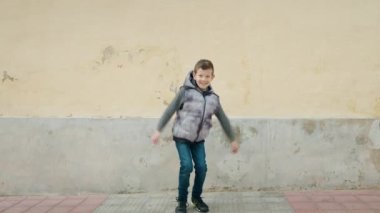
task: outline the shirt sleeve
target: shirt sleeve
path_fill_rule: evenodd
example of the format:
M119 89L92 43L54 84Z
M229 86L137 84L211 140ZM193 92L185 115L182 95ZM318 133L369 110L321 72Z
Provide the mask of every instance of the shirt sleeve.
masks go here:
M231 142L235 140L235 135L232 129L230 122L225 113L221 105L220 104L219 109L215 114L219 121L223 129L227 136L230 140Z
M182 87L178 93L176 95L172 101L166 109L160 119L157 126L157 130L160 132L162 131L173 115L179 108L181 104L185 89Z

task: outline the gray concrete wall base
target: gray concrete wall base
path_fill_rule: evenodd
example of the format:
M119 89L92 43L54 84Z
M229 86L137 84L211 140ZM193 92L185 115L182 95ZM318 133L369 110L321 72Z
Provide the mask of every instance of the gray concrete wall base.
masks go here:
M178 169L179 165L177 153L171 138L169 124L166 129L159 145L155 146L150 143L150 136L158 120L145 118L103 119L75 118L0 118L0 195L34 194L111 193L126 193L169 190L177 189ZM241 143L241 151L237 154L231 154L229 144L218 123L214 121L214 127L206 142L208 170L205 186L206 190L271 190L372 188L380 186L380 121L376 119L231 119Z

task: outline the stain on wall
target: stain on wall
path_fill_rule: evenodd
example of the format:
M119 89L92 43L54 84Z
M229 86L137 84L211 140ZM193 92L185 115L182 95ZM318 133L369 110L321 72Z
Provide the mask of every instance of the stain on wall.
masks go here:
M378 172L380 173L380 149L372 149L370 152L370 157L371 161Z
M293 154L297 154L300 153L301 149L301 148L296 141L295 143L294 141L293 147L294 145L294 149Z
M258 134L258 130L254 127L250 127L249 129L252 135L252 137L256 137Z
M316 122L312 120L305 120L303 123L303 127L302 125L303 130L309 134L309 135L313 134L316 128Z
M109 46L107 47L102 51L102 55L101 62L103 64L107 61L109 61L115 54L115 48L114 50L113 46Z
M374 109L374 113L376 114L380 113L380 97L375 100Z
M2 83L6 82L4 81L9 81L13 82L14 81L19 79L13 77L9 75L7 71L3 71Z
M372 143L370 138L366 135L360 135L356 137L355 140L358 145L365 145L369 143Z
M357 112L357 104L355 100L348 100L346 106L347 104L347 108L351 111L355 113Z

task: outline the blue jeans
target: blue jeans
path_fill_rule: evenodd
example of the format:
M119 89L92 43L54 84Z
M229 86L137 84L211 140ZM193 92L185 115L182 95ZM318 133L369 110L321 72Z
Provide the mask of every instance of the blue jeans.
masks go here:
M190 175L193 170L193 161L194 163L195 173L194 186L193 184L192 197L200 198L203 190L203 186L206 176L207 169L205 148L204 145L204 141L200 142L192 143L185 140L177 139L175 141L177 150L179 155L180 163L179 179L178 194L178 201L187 201L188 190L190 178Z

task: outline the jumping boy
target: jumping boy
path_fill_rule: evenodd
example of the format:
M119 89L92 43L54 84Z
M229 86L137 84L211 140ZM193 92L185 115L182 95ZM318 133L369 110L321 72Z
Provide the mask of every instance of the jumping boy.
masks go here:
M176 213L186 213L188 191L190 175L193 170L193 163L194 161L195 175L191 201L199 212L209 212L209 207L203 201L201 197L202 192L207 170L205 149L204 144L206 138L212 125L211 121L212 115L216 115L224 131L231 142L231 151L234 153L238 152L239 146L235 139L230 123L221 106L218 95L215 94L211 86L211 82L214 78L214 67L211 61L203 59L196 63L194 70L187 75L184 84L180 89L174 99L164 112L158 124L157 129L153 134L151 138L153 144L158 144L160 133L176 111L176 117L172 131L179 157L180 163L178 193L177 197L178 205L175 210Z

